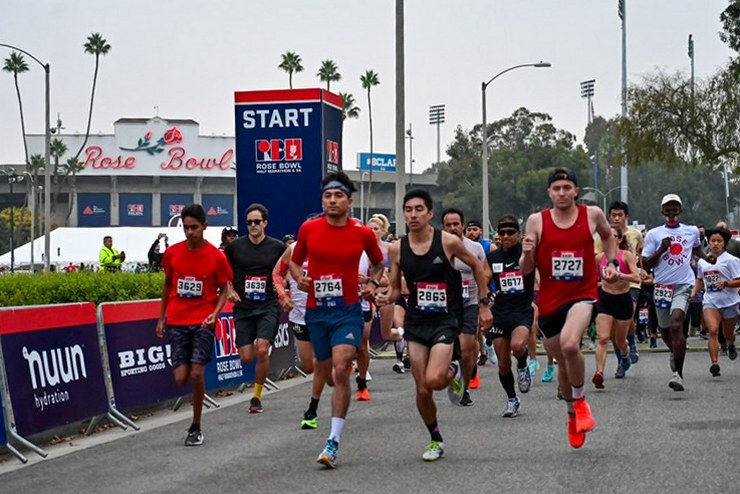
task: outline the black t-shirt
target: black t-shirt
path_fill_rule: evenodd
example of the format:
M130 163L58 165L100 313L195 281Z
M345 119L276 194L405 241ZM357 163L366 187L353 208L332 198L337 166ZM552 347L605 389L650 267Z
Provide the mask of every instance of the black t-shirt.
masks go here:
M250 241L248 236L243 236L230 243L225 250L225 254L232 268L234 275L233 283L234 289L242 300L235 305L248 309L263 307L268 304L277 304L277 299L272 280L272 271L278 261L285 251L286 247L282 242L274 238L267 236L260 243L255 245Z
M501 248L487 255L487 259L493 273L493 279L496 289L496 297L493 308L494 318L507 312L527 310L531 309L533 297L535 277L534 271L525 276L521 272L519 261L522 251L521 243L517 245L508 252Z

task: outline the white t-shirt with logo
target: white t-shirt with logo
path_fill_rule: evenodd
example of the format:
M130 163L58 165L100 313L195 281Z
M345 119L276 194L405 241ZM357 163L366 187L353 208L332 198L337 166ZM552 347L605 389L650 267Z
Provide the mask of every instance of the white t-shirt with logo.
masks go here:
M668 228L664 225L651 229L645 238L642 256L648 258L654 255L660 248L663 238L670 237L672 241L669 248L659 259L657 264L653 270L655 283L665 285L694 284L695 276L690 264L693 249L701 246L698 227L680 224L677 228Z
M477 305L479 300L478 289L473 269L465 263L459 259L455 257L454 266L456 270L460 271L463 285L463 294L464 306ZM471 240L463 236L462 241L467 250L482 263L486 263L486 257L484 249L480 243Z
M718 281L730 281L740 277L740 260L725 251L723 254L718 257L715 264L710 264L702 259L698 261L697 273L697 277L703 280L705 291L703 301L717 308L723 308L732 306L740 302L740 295L737 288L726 287L720 290L715 284Z

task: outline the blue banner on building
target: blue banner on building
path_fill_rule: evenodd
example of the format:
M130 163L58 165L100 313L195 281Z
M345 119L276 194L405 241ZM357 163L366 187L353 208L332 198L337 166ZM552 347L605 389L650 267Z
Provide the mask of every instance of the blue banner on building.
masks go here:
M78 226L83 227L91 227L110 226L111 222L111 214L110 210L111 202L111 198L109 193L77 193L78 215Z
M120 226L152 226L152 194L147 194L121 193L119 196L119 222Z
M166 226L175 227L179 226L180 212L184 207L193 203L193 194L161 194L161 213L160 222L161 226Z
M372 153L372 172L396 172L396 155L392 154ZM370 153L358 153L358 168L362 171L370 171L371 165L371 157Z
M233 196L221 194L203 194L202 199L202 204L206 212L206 218L210 226L230 226L234 225L233 202Z
M270 210L270 217L267 234L277 238L288 233L295 233L307 214L321 211L320 181L328 171L342 170L341 142L342 122L342 101L340 96L321 89L298 89L291 90L251 91L235 93L235 129L237 160L237 179L238 211L243 212L252 203L262 203ZM247 231L243 214L238 214L239 231Z

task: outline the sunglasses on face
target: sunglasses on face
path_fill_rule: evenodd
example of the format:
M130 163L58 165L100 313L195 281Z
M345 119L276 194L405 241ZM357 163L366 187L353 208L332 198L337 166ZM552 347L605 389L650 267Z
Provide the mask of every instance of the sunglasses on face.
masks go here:
M259 225L261 224L263 220L259 219L254 219L256 220L246 220L246 224L250 226L255 225Z
M498 235L501 236L513 236L520 232L514 229L501 229L503 230L498 230Z

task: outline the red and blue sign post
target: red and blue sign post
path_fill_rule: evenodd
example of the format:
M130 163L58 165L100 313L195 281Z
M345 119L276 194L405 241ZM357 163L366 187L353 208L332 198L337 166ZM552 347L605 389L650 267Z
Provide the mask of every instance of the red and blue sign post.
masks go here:
M340 96L322 89L247 91L235 93L235 104L238 224L241 232L246 232L244 212L249 205L256 202L264 204L270 211L268 234L278 238L288 233L295 234L308 213L321 211L320 182L328 172L341 170L342 101Z

